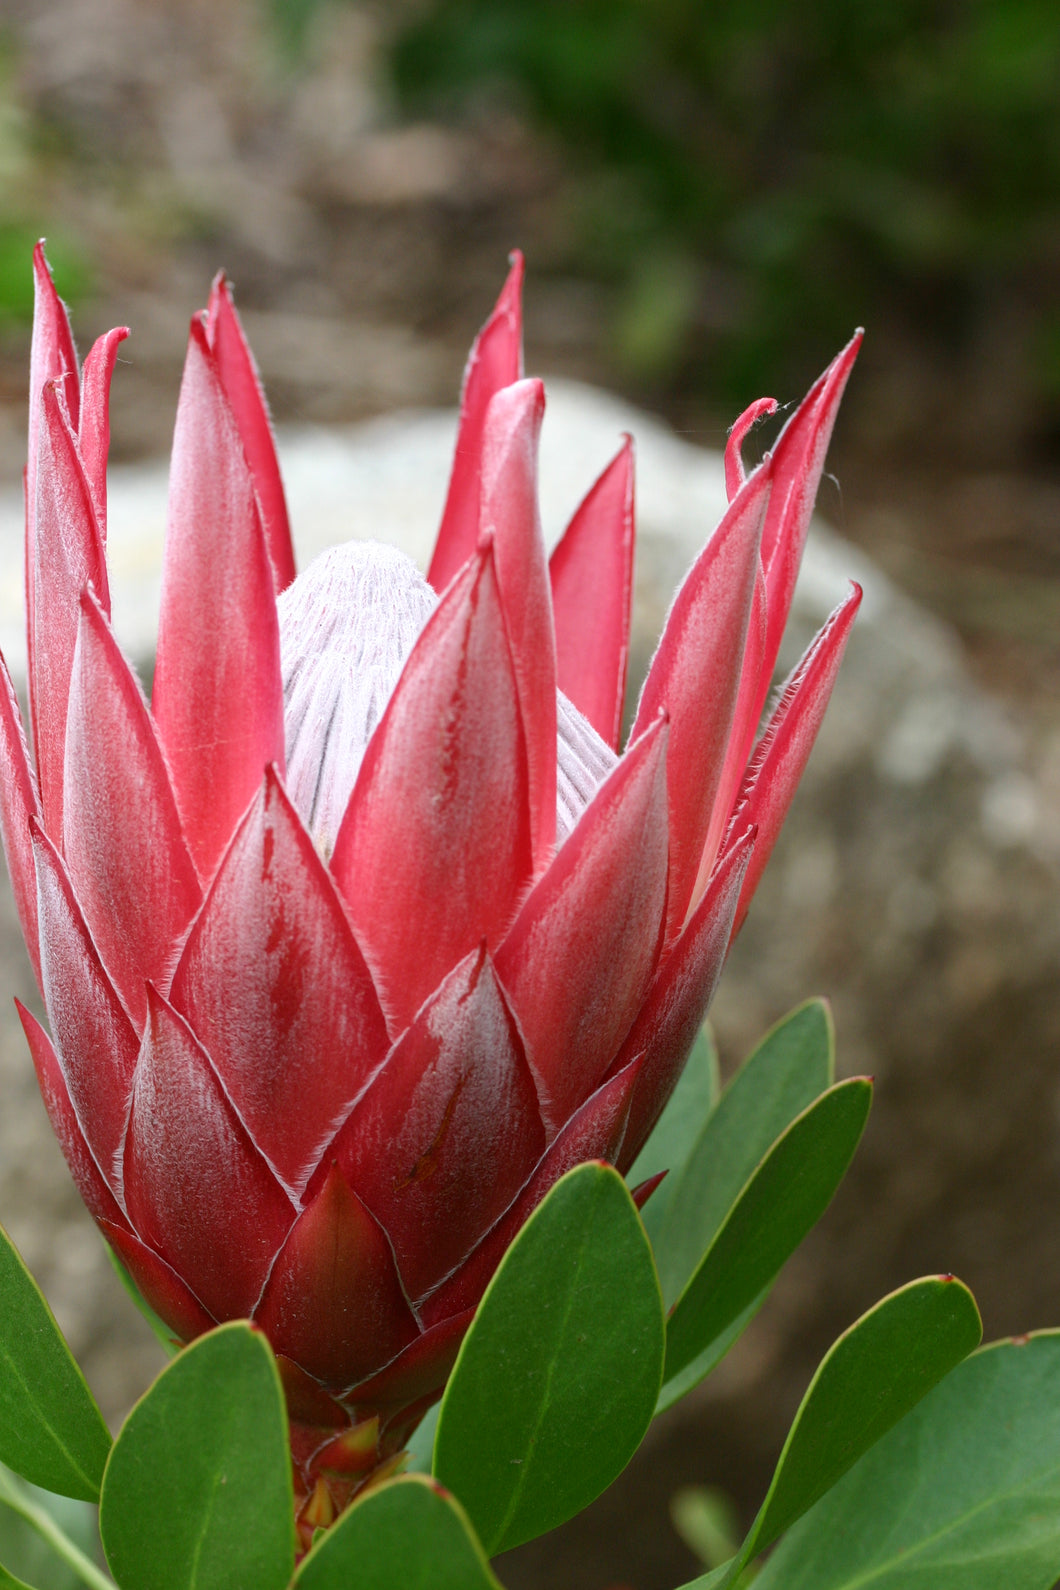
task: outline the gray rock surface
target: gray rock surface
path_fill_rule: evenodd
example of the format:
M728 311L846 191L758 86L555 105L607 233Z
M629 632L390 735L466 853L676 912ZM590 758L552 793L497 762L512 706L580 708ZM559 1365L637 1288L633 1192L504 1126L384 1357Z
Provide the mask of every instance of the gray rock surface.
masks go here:
M664 1421L635 1483L664 1497L681 1479L715 1479L742 1496L761 1479L820 1350L883 1290L925 1270L957 1270L977 1289L989 1334L1051 1323L1060 1314L1060 1175L1054 1047L1060 1021L1056 971L1060 936L1060 733L1032 740L1016 715L995 705L972 680L953 632L906 598L861 554L815 523L797 594L789 661L856 576L866 587L865 605L811 767L727 972L714 1014L730 1066L771 1021L811 991L835 1001L841 1071L874 1074L878 1100L856 1167L824 1223L785 1273L772 1302L708 1387ZM122 1300L50 1138L16 1021L5 1014L0 1027L0 1213L42 1281L112 1419L139 1393L158 1358ZM720 460L606 394L560 382L550 387L542 450L543 520L552 539L627 429L637 439L639 528L633 672L643 672L674 588L724 507ZM280 437L300 563L351 534L395 541L424 563L443 501L454 424L452 414L414 411L332 432L303 430ZM164 464L114 469L111 479L110 543L116 624L130 655L149 663L157 609L165 481ZM13 491L0 500L0 642L18 674L23 665L20 577L21 501ZM0 926L4 992L27 996L31 982L6 896ZM621 1487L589 1516L603 1575L624 1495ZM512 1562L512 1585L536 1583L534 1547ZM620 1572L639 1584L635 1559ZM643 1582L654 1582L649 1545ZM726 1433L739 1422L741 1447Z

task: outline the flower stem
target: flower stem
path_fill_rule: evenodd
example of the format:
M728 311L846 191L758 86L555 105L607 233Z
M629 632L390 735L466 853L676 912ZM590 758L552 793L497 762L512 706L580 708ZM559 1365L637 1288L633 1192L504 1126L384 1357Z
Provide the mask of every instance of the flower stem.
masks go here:
M100 1570L69 1538L45 1509L33 1501L11 1474L0 1468L0 1501L27 1521L90 1590L114 1590L113 1581Z

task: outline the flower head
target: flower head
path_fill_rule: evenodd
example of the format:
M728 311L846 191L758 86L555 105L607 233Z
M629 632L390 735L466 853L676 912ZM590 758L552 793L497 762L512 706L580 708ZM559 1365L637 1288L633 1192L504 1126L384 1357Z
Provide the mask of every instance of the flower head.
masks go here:
M788 421L771 455L745 478L739 445L760 404L736 423L726 457L731 504L676 596L624 749L618 749L632 605L633 459L627 438L547 560L536 505L535 462L544 391L521 373L520 260L468 361L449 496L427 580L400 553L364 542L328 551L297 579L272 433L259 380L223 277L192 326L176 422L156 672L150 706L111 632L105 548L108 386L122 329L100 339L79 368L65 313L38 248L27 481L27 594L31 759L7 671L0 699L0 818L14 891L52 1032L21 1012L49 1114L85 1202L147 1299L182 1341L232 1316L257 1320L280 1357L306 1494L320 1466L355 1477L394 1450L439 1392L478 1299L514 1233L563 1171L591 1158L629 1169L672 1091L809 753L859 599L856 589L815 638L758 734L832 423L858 344L845 348Z

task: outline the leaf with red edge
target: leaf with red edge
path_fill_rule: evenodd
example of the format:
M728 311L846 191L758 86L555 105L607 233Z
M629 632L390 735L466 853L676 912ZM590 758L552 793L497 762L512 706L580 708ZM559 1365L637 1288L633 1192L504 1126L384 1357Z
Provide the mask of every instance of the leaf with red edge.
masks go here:
M124 1156L125 1205L136 1232L188 1282L209 1312L219 1319L247 1316L256 1305L273 1259L295 1219L295 1209L251 1141L226 1096L207 1055L184 1020L152 988L144 1036L136 1069Z
M21 928L37 981L41 985L39 936L37 919L36 874L32 845L31 821L41 819L35 774L30 760L19 705L6 663L0 655L0 833Z
M373 970L393 1034L401 1033L454 964L484 940L493 946L506 928L532 870L526 763L514 672L503 619L491 546L487 545L451 585L417 641L369 744L336 843L331 866Z
M63 765L69 688L83 590L91 584L105 612L110 610L105 558L95 508L68 419L53 384L43 390L37 483L35 564L33 568L34 600L34 628L33 663L29 678L32 715L43 813L48 833L59 843L62 829Z
M738 933L806 765L825 712L862 595L861 587L854 583L852 593L833 612L783 686L779 701L757 747L730 829L730 837L753 824L758 828L758 840L744 882L733 931Z
M45 1002L67 1088L83 1132L96 1162L116 1195L121 1196L120 1153L138 1047L137 1035L104 969L89 934L62 861L46 834L34 823L33 838L37 872L43 991Z
M556 1186L521 1231L503 1259L466 1336L443 1399L433 1453L433 1474L462 1499L489 1553L505 1550L556 1526L586 1506L616 1477L636 1450L651 1421L660 1382L666 1332L651 1248L626 1188L610 1167L584 1164Z
M289 1356L309 1373L337 1390L352 1384L380 1363L385 1363L418 1337L418 1328L400 1285L387 1235L347 1183L339 1167L333 1164L318 1194L298 1218L272 1270L255 1318L277 1351Z
M445 980L400 1039L330 1150L349 1182L389 1234L406 1292L418 1299L455 1268L521 1189L544 1151L545 1141L534 1084L524 1057L520 1038L485 950L470 954Z
M143 694L91 592L81 599L81 619L70 687L64 775L64 857L87 924L103 962L136 1026L142 1028L146 1007L146 981L163 984L169 975L173 952L201 901L201 889L183 836L168 773Z
M271 761L284 767L283 699L273 575L251 477L239 435L200 321L192 322L173 445L157 661L153 694L154 715L171 770L187 839L201 878L209 878Z
M226 854L183 949L169 995L172 1006L186 1018L208 1053L227 1093L258 1148L293 1194L298 1196L361 1089L387 1052L388 1038L375 990L330 876L272 768Z
M502 1590L461 1506L449 1492L421 1476L404 1475L367 1489L320 1539L299 1567L290 1590L383 1590Z
M497 955L497 968L526 1042L527 1058L540 1088L545 1124L553 1137L605 1075L639 1008L656 963L667 885L667 727L661 718L630 749L602 785L550 867L528 897Z
M127 1416L112 1451L103 1481L99 1528L114 1580L125 1590L286 1590L294 1570L294 1503L287 1417L275 1361L263 1336L243 1322L232 1322L198 1341L174 1358Z
M127 327L117 327L99 337L86 357L82 374L81 408L78 435L79 449L99 520L101 536L106 539L107 471L110 433L109 402L111 382L119 345L130 335Z
M724 452L724 469L727 498L731 501L746 482L747 474L742 457L742 445L748 434L760 420L775 413L778 405L774 398L765 397L755 401L745 409L731 427Z
M90 1152L77 1118L62 1071L49 1037L39 1022L16 997L15 1004L28 1043L44 1105L53 1131L61 1147L72 1177L89 1212L98 1220L108 1220L124 1228L125 1218Z
M419 1310L423 1325L430 1327L476 1304L513 1239L542 1199L567 1171L589 1161L617 1162L626 1132L631 1100L642 1061L639 1057L598 1088L567 1123L549 1147L528 1183L503 1218L495 1225L456 1273L439 1287Z
M100 1226L103 1234L140 1294L139 1303L144 1304L183 1342L188 1342L214 1328L217 1323L170 1266L129 1231L101 1219Z
M212 283L207 312L207 336L216 359L217 371L237 425L253 478L278 594L294 580L296 571L286 502L263 384L232 299L230 285L222 271Z
M616 1062L616 1068L628 1064L632 1056L643 1053L641 1069L631 1101L629 1124L617 1164L624 1173L633 1164L672 1094L707 1013L724 964L741 887L755 847L755 833L752 829L728 850L682 934L663 959L631 1031Z
M553 552L549 564L556 637L558 688L568 696L610 746L617 750L624 702L632 606L634 533L634 481L632 440L627 434L621 449L587 493Z
M482 448L481 530L494 538L497 580L512 657L525 738L530 801L531 833L535 868L539 873L549 862L555 837L557 748L556 656L549 578L537 499L537 455L545 392L540 380L519 381L495 394L486 415Z
M838 408L863 337L859 330L816 382L783 429L772 452L773 489L762 533L762 556L767 582L769 623L760 690L759 711L767 695L793 597L809 524Z
M483 430L487 408L494 393L522 377L522 316L521 299L524 270L523 254L516 250L511 257L511 269L494 309L473 343L463 377L458 431L447 497L438 537L428 573L428 582L440 594L474 553L478 541Z
M666 932L669 940L682 929L696 885L712 812L723 775L736 706L758 567L759 538L771 488L768 464L755 472L730 506L676 596L641 695L631 737L641 734L663 709L669 712L671 729L667 760L670 836L670 874Z

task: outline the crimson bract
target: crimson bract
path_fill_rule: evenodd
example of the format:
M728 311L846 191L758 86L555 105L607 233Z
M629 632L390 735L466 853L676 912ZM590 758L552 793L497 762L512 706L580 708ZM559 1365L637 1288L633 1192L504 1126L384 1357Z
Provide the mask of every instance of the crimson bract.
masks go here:
M105 551L109 384L122 329L100 339L79 367L67 318L38 248L29 435L26 580L31 759L7 670L2 700L0 815L15 897L52 1032L21 1011L47 1109L85 1203L147 1300L182 1342L229 1318L249 1316L267 1333L285 1376L305 1527L321 1522L396 1451L440 1390L483 1289L519 1227L563 1171L592 1158L629 1170L672 1091L810 751L860 596L856 589L815 638L758 734L834 415L858 346L855 338L816 383L763 463L745 478L740 442L767 400L738 420L725 457L730 506L676 596L623 752L618 753L630 624L633 523L632 452L626 440L547 559L536 504L535 463L544 392L521 370L520 259L467 364L449 495L427 581L400 553L361 542L330 551L296 579L283 490L260 382L223 277L192 324L174 439L156 674L150 706L111 632Z

